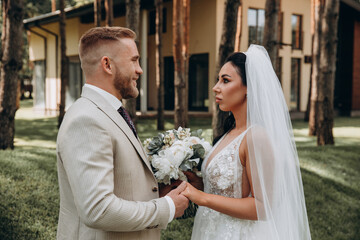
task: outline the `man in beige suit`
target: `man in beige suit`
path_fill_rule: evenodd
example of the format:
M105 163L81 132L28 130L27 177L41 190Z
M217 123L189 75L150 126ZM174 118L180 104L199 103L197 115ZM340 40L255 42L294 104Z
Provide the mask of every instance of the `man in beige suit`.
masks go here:
M164 229L173 218L181 216L188 205L188 199L179 193L185 189L184 183L160 199L157 181L151 171L151 167L134 127L126 112L122 107L121 99L134 98L138 96L136 81L143 72L139 64L139 54L134 40L136 36L134 32L125 28L113 27L92 28L80 38L79 52L82 68L86 78L86 83L83 89L81 98L74 103L67 112L59 130L57 141L57 151L58 173L60 192L60 207L57 239L64 239L68 240L79 239L89 240L98 239L160 239L160 229Z

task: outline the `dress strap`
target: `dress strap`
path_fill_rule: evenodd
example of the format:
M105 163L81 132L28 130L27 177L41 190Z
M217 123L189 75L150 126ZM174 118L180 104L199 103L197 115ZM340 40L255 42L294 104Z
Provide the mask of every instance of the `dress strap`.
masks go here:
M237 137L238 139L236 142L236 148L238 152L241 143L246 134L250 129L252 126L249 127L244 131Z

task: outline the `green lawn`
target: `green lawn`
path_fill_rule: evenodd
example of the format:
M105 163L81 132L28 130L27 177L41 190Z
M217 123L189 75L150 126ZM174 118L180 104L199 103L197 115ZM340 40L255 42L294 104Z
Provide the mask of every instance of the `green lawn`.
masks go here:
M31 101L24 101L21 108L16 115L16 146L15 150L0 151L0 238L5 240L12 239L55 239L59 200L56 168L55 143L57 130L56 126L57 118L45 118L32 112ZM295 137L300 158L304 188L312 238L321 240L336 239L360 239L360 118L336 118L334 131L336 146L316 147L316 138L307 136L307 124L299 120L293 122ZM174 220L164 232L161 239L190 239L193 218ZM137 128L140 136L143 140L156 134L156 120L140 120ZM190 127L194 129L202 128L207 140L211 139L211 119L191 119ZM166 120L166 129L173 128L172 121Z

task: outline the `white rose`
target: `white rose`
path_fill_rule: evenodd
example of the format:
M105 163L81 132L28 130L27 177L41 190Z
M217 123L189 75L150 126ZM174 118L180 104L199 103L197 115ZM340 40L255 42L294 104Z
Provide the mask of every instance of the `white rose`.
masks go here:
M193 154L193 150L187 146L185 142L181 141L176 141L171 147L165 150L166 152L166 157L168 157L172 159L169 161L173 162L173 165L177 167L179 167L184 160L190 158Z
M169 160L158 155L153 155L152 158L151 162L152 166L160 171L166 172L170 172L171 166L171 162Z
M202 138L201 145L204 147L205 151L205 156L209 153L212 148L211 144L203 139Z

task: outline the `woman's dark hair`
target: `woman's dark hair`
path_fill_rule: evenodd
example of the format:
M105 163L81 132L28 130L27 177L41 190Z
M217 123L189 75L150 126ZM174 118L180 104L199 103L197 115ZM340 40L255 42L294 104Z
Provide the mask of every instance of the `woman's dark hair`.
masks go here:
M247 87L247 82L245 68L246 56L244 53L240 52L236 52L234 53L233 53L227 57L224 64L230 62L236 70L237 72L240 76L242 80L242 84ZM215 137L213 141L213 147L219 139L227 132L235 127L235 119L232 113L230 112L229 116L225 119L224 124L222 128L221 134Z

